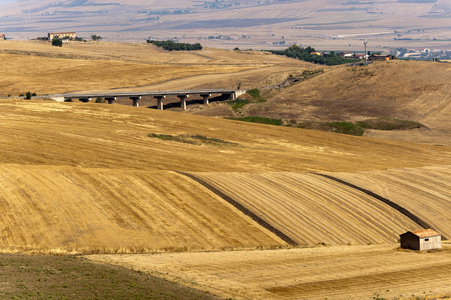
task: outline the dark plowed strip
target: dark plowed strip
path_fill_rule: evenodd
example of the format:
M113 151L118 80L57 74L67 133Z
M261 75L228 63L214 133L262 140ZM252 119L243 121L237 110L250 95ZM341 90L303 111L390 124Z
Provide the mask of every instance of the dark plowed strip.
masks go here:
M395 209L410 219L418 224L425 229L429 228L433 229L429 224L405 208L395 203L390 200L379 195L371 191L358 186L338 178L329 175L317 173L313 173L313 174L321 176L340 183L350 187L358 190L381 201L386 204ZM442 240L448 240L443 235L442 236Z
M183 172L177 172L188 177L194 180L217 195L241 211L241 212L250 217L259 224L259 225L272 232L287 243L291 245L296 245L298 244L282 232L271 225L262 219L254 213L245 207L241 204L237 202L227 195L217 189L211 185L201 179L196 177L195 175Z

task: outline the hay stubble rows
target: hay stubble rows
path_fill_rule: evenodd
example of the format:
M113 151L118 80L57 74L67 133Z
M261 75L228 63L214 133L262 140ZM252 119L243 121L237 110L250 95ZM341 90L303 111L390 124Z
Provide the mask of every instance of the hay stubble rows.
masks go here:
M357 190L311 173L325 172L382 195L415 213L449 236L449 167L451 159L449 147L425 145L241 122L145 108L91 103L57 103L48 101L0 99L0 204L2 211L0 248L4 251L25 251L37 253L138 253L181 251L187 252L137 256L92 256L92 260L104 260L149 272L224 296L237 298L324 297L346 298L348 294L360 299L382 289L381 278L393 286L386 295L394 297L407 293L449 293L449 251L424 254L392 251L399 232L418 228L417 224L389 206ZM260 54L212 51L203 55L224 59L228 66L198 55L196 59L209 61L204 67L189 63L191 53L176 57L188 70L200 72L195 76L184 74L179 78L170 71L173 66L163 66L174 81L140 83L148 86L165 88L182 84L193 87L220 82L236 83L238 74L244 74L246 84L262 86L284 78L294 70L313 67L282 58L268 68L275 72L268 80L266 58ZM49 58L37 55L0 54L24 65L32 61L54 62L53 76L34 68L29 72L50 79L42 91L58 88L59 83L51 78L79 63L96 68L110 65L131 78L133 65L143 69L144 82L150 79L144 74L162 57L145 58L136 53L136 59L115 59L103 49L115 50L102 44L99 48L98 59L70 58ZM257 249L290 247L282 238L198 182L183 174L202 179L301 245L311 247L318 244L338 246L262 251ZM188 143L183 140L164 140L151 136L199 136L224 143ZM100 88L74 72L80 91ZM11 91L34 86L39 80L11 84ZM123 89L129 85L113 79L102 87ZM221 250L225 249L249 251L197 253L192 250ZM421 273L428 274L432 280L420 281ZM20 69L10 69L12 75L20 77ZM244 56L257 60L246 66ZM415 279L404 277L402 272L410 272ZM332 70L325 73L326 77L341 72ZM436 98L433 103L441 105L446 102ZM443 114L433 122L441 124ZM284 91L294 94L294 87ZM75 87L62 85L68 91Z

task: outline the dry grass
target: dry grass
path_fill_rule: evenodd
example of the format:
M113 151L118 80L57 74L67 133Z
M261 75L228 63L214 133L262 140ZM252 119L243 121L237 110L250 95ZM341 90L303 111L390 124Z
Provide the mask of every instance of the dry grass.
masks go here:
M327 244L331 245L344 244L360 244L391 243L396 242L400 233L418 228L417 224L392 208L361 192L325 178L312 174L280 173L213 173L194 173L194 176L200 178L259 216L274 227L287 235L298 244L305 245ZM446 203L440 207L446 211Z
M0 224L2 247L40 253L143 253L163 251L186 251L231 248L247 248L283 246L284 242L271 233L265 230L220 198L201 186L197 185L184 176L171 172L155 172L83 169L74 168L10 167L1 167L0 183L1 181L0 204L4 211Z
M104 91L113 89L154 90L183 90L203 87L214 88L236 88L240 83L243 89L268 83L274 84L282 82L293 70L311 68L309 64L291 59L258 52L239 52L214 49L177 53L160 50L153 46L142 44L82 43L65 44L63 48L53 47L48 43L34 41L24 42L4 41L2 45L1 59L7 61L0 76L0 85L2 96L23 94L29 91L39 94L53 94L77 91ZM272 57L269 65L267 57Z
M451 209L450 194L451 184L449 180L451 177L451 166L444 166L442 167L430 167L418 169L400 169L359 173L333 173L332 176L339 178L380 195L398 204L407 209L428 223L436 230L448 238L451 238Z
M449 272L451 268L451 248L445 251L430 253L403 252L395 250L396 245L385 245L381 246L350 246L261 251L248 251L205 253L176 253L157 255L123 255L89 256L88 259L115 264L143 271L228 298L241 299L373 299L377 298L394 299L415 299L431 295L443 296L451 294Z
M238 172L287 171L292 172L315 171L342 171L346 172L408 167L417 167L435 165L449 165L450 153L448 147L436 147L344 136L337 134L290 128L252 124L243 122L196 116L180 113L116 105L88 103L58 103L45 101L9 100L0 100L0 120L1 132L0 164L41 165L67 165L76 167L153 170ZM198 135L238 143L240 147L232 146L218 147L183 144L175 142L149 138L150 133L174 135Z
M297 129L254 124L118 105L2 100L0 104L1 147L0 152L1 181L2 187L0 194L6 213L2 221L2 236L4 248L28 249L45 252L145 252L149 251L271 247L285 244L227 203L193 181L170 171L199 172L341 171L374 170L392 167L414 167L432 165L449 165L450 157L448 148L388 142ZM360 220L358 224L372 229L362 229L362 233L354 232L360 238L334 237L331 233L333 224L327 223L312 237L299 237L299 244L306 238L308 244L320 242L333 243L357 243L393 241L395 231L409 229L413 226L401 218L391 221L395 229L381 229L371 221ZM319 179L311 180L310 189L320 182L324 189L312 193L329 195L323 203L351 222L357 221L351 210L347 212L334 201L354 203L360 195L345 188L343 192L350 200L340 199L330 193L338 188ZM184 135L199 136L226 141L235 144L193 144L150 138L151 133L175 136ZM313 175L294 174L291 186L279 179L279 184L261 186L273 193L302 193L296 182ZM364 197L369 205L365 208L387 219L390 211ZM245 178L285 177L276 173L272 175L239 175ZM234 178L234 174L217 174L226 182ZM366 234L375 235L371 238L363 237ZM242 191L251 190L247 185Z

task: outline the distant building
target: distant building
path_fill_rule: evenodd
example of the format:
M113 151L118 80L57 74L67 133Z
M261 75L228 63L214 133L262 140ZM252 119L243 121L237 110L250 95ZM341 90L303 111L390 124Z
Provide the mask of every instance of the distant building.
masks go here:
M441 249L441 235L437 232L431 229L425 229L421 230L411 232L410 231L400 235L401 244L401 248L404 248L416 250L424 250Z
M348 52L340 52L339 55L339 57L344 58L352 58L353 54L354 53Z
M321 56L324 54L321 52L310 52L311 55L316 55Z
M395 56L389 55L377 55L373 54L367 58L369 59L367 60L374 61L388 61L395 58L393 57Z
M56 37L63 39L64 38L68 37L70 39L75 39L77 37L76 32L57 32L53 33L48 33L48 40L51 41Z
M355 54L351 57L356 58L363 60L365 59L366 55L364 54L356 54L358 53Z
M5 40L5 38L4 34L1 34L0 32L0 40Z

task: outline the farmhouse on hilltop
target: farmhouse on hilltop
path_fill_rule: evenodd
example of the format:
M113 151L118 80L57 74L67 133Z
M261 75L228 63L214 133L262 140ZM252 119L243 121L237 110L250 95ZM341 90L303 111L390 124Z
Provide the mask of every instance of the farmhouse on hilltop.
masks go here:
M78 36L76 36L76 32L55 32L53 33L48 33L48 40L51 41L56 37L63 39L64 38L74 39Z
M424 229L422 230L414 231L412 232L410 231L400 235L401 243L401 248L411 249L416 250L424 250L441 249L441 234L431 229Z

